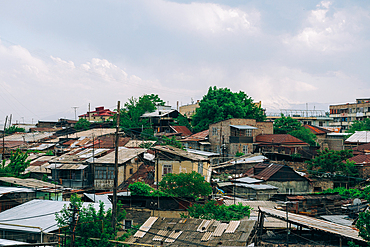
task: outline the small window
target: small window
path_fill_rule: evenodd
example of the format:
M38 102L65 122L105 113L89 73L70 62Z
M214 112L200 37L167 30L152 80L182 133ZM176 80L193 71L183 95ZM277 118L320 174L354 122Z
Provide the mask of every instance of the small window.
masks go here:
M130 168L130 172L129 170L130 174L133 174L133 168Z
M203 162L199 162L198 165L198 173L202 175L203 175Z
M323 121L319 121L319 126L323 126Z
M243 145L242 152L242 153L247 154L248 152L248 145Z
M247 137L251 137L252 135L252 130L251 129L247 129L245 134L246 134Z
M214 127L212 127L212 135L218 135L218 128Z
M124 220L124 227L125 229L129 229L132 228L133 221L131 220Z
M169 173L172 173L172 165L163 165L163 176L164 176Z
M293 188L286 188L286 194L293 194Z

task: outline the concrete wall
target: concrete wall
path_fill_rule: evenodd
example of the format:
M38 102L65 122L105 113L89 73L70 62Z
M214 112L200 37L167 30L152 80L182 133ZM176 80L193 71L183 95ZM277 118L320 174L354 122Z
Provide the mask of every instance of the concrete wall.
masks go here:
M142 208L126 208L126 220L131 220L133 221L133 225L142 225L150 216L169 218L179 218L181 217L181 213L188 215L187 211L183 210L173 211L169 211L153 210Z
M229 138L231 134L231 129L230 125L246 125L258 128L252 131L253 142L257 141L256 140L256 136L262 134L273 134L273 122L258 122L254 119L238 119L230 119L215 123L209 125L209 141L211 144L211 149L215 152L219 152L219 147L224 143L227 147L227 152L229 156L234 156L238 152L243 152L243 146L248 146L248 153L253 152L253 143L230 143ZM212 130L217 128L217 134Z
M159 183L162 179L163 175L163 166L166 165L172 165L172 173L176 174L183 173L191 173L192 171L199 172L198 169L199 162L193 161L175 161L159 160L158 163L158 167L159 167L158 171ZM210 164L207 162L202 162L203 165L202 174L205 178L206 182L210 180L210 174L209 170ZM155 172L155 181L157 181L157 172Z
M309 181L288 181L284 182L274 181L266 181L265 184L266 184L278 187L279 188L278 191L280 193L287 193L287 189L288 189L292 190L292 194L300 193L304 193L311 192Z

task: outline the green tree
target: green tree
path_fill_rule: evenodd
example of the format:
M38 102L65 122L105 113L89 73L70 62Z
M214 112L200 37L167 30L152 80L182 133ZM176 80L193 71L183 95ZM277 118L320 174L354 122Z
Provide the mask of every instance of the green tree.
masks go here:
M5 128L5 134L12 134L18 132L25 132L25 129L17 126L15 125L13 125L7 128Z
M302 124L297 120L290 117L291 116L286 117L282 114L280 115L282 116L274 121L274 126L273 128L274 134L288 134L293 131L299 130L302 128Z
M162 136L162 141L161 145L166 146L164 145L169 145L180 149L184 149L183 145L173 136L171 138L165 137L167 136Z
M370 211L366 210L368 211L362 212L360 212L359 215L358 219L356 223L356 227L358 228L359 232L359 236L361 237L370 243Z
M180 197L188 197L197 198L200 196L209 196L212 192L212 188L210 184L204 180L204 177L198 173L193 171L192 173L183 173L177 174L169 173L164 176L159 184L160 190L167 194L171 196Z
M117 234L117 230L114 231L111 225L112 219L112 213L111 209L105 210L104 203L101 202L97 211L91 203L88 207L83 207L83 204L80 198L76 195L72 195L70 204L69 206L65 205L59 213L56 213L56 220L62 232L69 234L72 230L70 226L70 220L72 217L72 208L75 207L78 211L78 220L75 227L75 246L93 247L97 246L102 247L112 247L116 245L108 241L110 240L115 240ZM126 212L119 203L117 213L117 223L120 222L125 218ZM122 241L130 235L125 233L124 235L116 239ZM91 238L99 238L99 241L91 240ZM70 238L68 238L67 245L70 245ZM116 229L120 226L117 224Z
M129 185L128 188L128 189L131 193L131 195L148 196L150 196L151 192L154 189L148 185L142 182L136 182L134 183Z
M195 132L199 132L208 129L210 124L227 119L235 118L256 119L257 121L261 121L265 120L265 115L262 109L253 103L253 99L243 92L241 90L237 93L232 92L229 88L224 88L210 87L206 95L205 94L199 104L200 107L196 109L196 112L193 116L192 121L192 125Z
M289 134L307 143L311 146L317 146L316 140L316 136L308 129L304 128L301 123L297 120L290 117L286 117L282 114L280 118L276 119L274 122L274 134Z
M78 122L75 124L74 128L77 130L88 130L90 127L90 123L87 119L81 118L80 118Z
M151 127L146 119L141 118L142 115L147 112L151 112L155 111L156 107L166 103L158 97L160 96L153 94L149 95L144 95L138 98L138 99L133 97L129 98L125 104L123 109L121 109L120 116L120 125L125 131L129 131L132 128L142 128L145 134L141 137L147 137L144 139L148 139L150 135L153 135L153 131L150 131ZM117 122L116 121L117 115L116 113L113 117L113 123Z
M246 217L250 216L251 206L244 206L240 203L228 206L224 205L220 205L214 201L209 201L203 205L201 204L195 204L188 208L189 216L182 215L182 217L188 217L204 219L210 220L211 219L222 221L240 220Z
M178 126L185 126L190 130L192 130L192 126L190 125L189 121L186 117L181 114L178 114L180 115L176 118L174 118L174 120L173 125Z
M346 132L349 133L355 133L355 131L370 131L370 119L368 118L365 119L361 121L357 120L356 120L352 123L350 127Z
M338 151L326 149L322 151L318 151L318 155L310 161L307 161L308 165L308 169L310 173L314 174L318 172L319 173L335 173L344 174L349 171L348 168L352 171L352 162L348 165L344 162L349 158L353 157L352 150L342 150Z
M3 160L1 169L0 170L0 174L3 176L9 176L22 177L21 172L22 174L29 165L30 163L29 159L27 162L28 154L27 152L22 152L19 148L15 151L11 152L10 159L9 157L10 163L6 166L5 167L6 160Z

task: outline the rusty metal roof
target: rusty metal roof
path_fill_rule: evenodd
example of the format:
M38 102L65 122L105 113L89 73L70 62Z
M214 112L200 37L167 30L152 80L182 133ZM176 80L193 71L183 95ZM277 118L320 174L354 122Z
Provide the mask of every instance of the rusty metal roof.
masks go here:
M185 141L183 142L190 141L201 141L208 140L209 132L209 130L204 130L204 131L196 133L180 141Z
M288 222L294 224L298 225L312 229L326 232L344 237L364 242L367 241L358 236L358 230L350 227L337 224L331 222L310 217L302 215L292 213L288 213ZM287 221L286 220L286 212L280 210L269 208L259 207L259 210L264 213L273 217Z
M181 136L188 136L192 135L192 132L185 126L169 126L177 133L181 133Z
M185 150L184 150L167 145L168 146L156 146L152 148L154 149L163 152L165 152L178 156L194 161L208 161L209 159L200 155L198 155L188 152Z
M254 175L253 177L259 179L267 180L276 173L282 168L284 167L284 165L276 164L275 164L271 163L273 164L268 164L268 166L259 173Z
M260 144L262 144L269 145L267 144L273 145L271 144L280 145L297 145L306 146L310 145L306 143L295 137L288 134L261 134L256 137L256 142Z

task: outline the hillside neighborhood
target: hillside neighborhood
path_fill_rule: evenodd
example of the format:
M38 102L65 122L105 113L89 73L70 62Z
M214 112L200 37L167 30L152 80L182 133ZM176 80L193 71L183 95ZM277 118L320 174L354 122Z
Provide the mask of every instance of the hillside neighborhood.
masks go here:
M116 108L109 109L104 106L99 106L77 115L76 119L40 120L35 124L16 123L8 116L1 134L0 147L1 162L0 173L0 246L275 246L367 246L370 240L370 213L369 209L370 191L370 98L363 98L341 104L331 104L328 109L285 109L273 114L262 108L264 102L255 102L243 92L235 93L226 88L211 87L205 96L192 104L171 106L154 94L142 96L118 103Z

